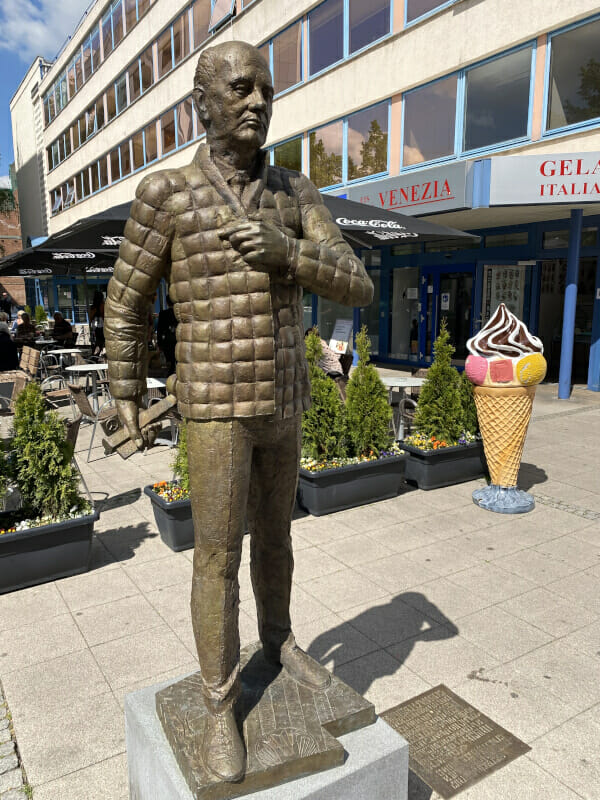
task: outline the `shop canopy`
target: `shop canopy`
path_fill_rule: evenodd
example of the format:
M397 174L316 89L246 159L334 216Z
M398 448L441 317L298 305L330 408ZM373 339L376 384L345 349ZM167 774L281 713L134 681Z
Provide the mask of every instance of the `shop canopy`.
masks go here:
M69 276L93 276L112 272L129 214L131 203L124 203L78 221L67 228L51 236L42 243L6 257L0 260L0 274L39 277L46 275ZM376 208L342 198L323 194L324 202L346 238L352 246L365 248L431 241L466 242L475 241L479 238L455 229L441 226L412 217Z

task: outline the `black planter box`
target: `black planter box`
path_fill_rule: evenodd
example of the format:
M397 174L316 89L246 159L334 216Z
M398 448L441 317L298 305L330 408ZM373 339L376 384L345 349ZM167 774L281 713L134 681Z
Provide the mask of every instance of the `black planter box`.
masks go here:
M90 567L92 548L93 525L100 515L95 511L90 515L0 536L0 594L34 585L86 572ZM0 515L0 527L3 526L1 513Z
M328 470L317 472L300 469L297 496L298 504L312 515L319 516L353 507L394 497L398 494L404 476L405 455L399 455Z
M176 552L192 548L194 544L194 533L190 498L171 502L167 502L154 491L151 486L146 486L143 491L151 500L156 523L162 540L170 549Z
M400 446L407 454L405 478L407 483L416 484L419 489L427 490L434 489L472 480L486 475L487 469L482 441L478 441L470 444L425 451L400 441Z

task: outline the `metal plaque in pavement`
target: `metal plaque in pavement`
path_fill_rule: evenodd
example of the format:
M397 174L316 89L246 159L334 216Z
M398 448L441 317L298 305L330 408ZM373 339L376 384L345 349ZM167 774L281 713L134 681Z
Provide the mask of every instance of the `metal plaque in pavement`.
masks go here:
M430 787L444 798L450 798L532 749L443 685L439 685L426 692L384 712L380 716L409 742L409 765L413 772Z

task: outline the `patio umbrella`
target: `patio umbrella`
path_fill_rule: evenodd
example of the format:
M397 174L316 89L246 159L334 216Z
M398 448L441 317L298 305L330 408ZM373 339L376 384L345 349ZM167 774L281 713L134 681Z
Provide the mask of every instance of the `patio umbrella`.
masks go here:
M51 236L41 244L0 259L0 274L7 274L33 277L43 275L69 275L76 276L112 273L131 205L127 202L110 208L97 214L79 220L63 230ZM478 237L450 228L330 195L323 195L324 202L346 238L353 246L368 248L412 242L439 241L477 241Z

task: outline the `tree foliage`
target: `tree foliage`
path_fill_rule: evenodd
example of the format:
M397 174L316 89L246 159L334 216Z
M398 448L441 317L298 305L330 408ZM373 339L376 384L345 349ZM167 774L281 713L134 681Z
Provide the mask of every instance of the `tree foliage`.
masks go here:
M346 389L346 411L349 436L355 455L367 455L372 451L377 454L391 445L390 423L392 411L388 401L388 393L377 372L376 368L370 361L370 352L371 344L365 325L355 338L359 361L351 376Z
M473 385L464 372L461 372L459 380L459 392L462 414L462 432L468 433L472 435L477 435L479 428L476 407L473 392Z
M311 384L311 407L303 413L302 426L303 439L302 444L303 455L320 460L328 460L346 456L346 420L345 409L334 381L326 375L317 364L323 352L318 331L312 330L306 338L306 354Z
M187 427L185 421L182 421L179 427L179 431L176 450L176 455L172 465L175 474L182 489L189 493L190 489L190 483L188 459L187 436Z
M46 311L42 305L36 305L34 313L36 325L48 321L48 316Z
M328 152L321 138L316 139L316 133L312 133L310 137L310 177L313 182L318 188L328 186L342 182L342 156L333 152Z
M56 413L46 411L43 397L39 384L31 381L21 393L15 403L13 451L14 455L13 475L23 500L24 506L36 516L66 516L71 510L80 508L84 502L79 493L79 476L72 464L73 446L67 441L65 424Z
M368 176L383 172L387 169L388 151L388 136L382 129L378 121L375 118L370 125L368 138L361 143L361 152L360 163L356 164L350 155L348 159L348 179L350 180Z
M576 105L568 100L564 104L564 108L567 124L572 124L584 121L600 116L600 61L590 58L586 64L579 68L580 83L578 94L584 102L583 106Z
M450 342L445 318L440 325L440 333L434 344L434 359L420 393L414 423L416 429L429 437L433 436L440 441L453 442L457 441L463 432L463 413L459 388L459 375L457 370L451 366L451 359L455 349Z

